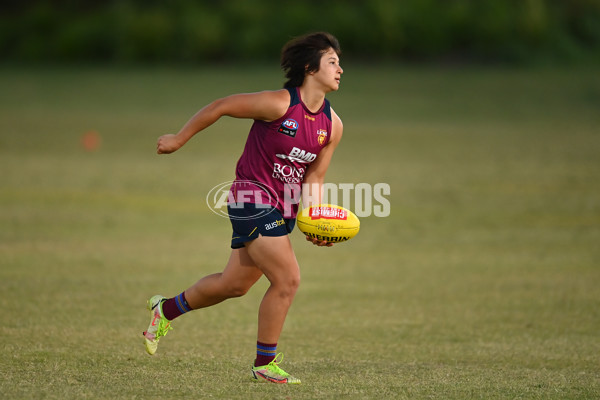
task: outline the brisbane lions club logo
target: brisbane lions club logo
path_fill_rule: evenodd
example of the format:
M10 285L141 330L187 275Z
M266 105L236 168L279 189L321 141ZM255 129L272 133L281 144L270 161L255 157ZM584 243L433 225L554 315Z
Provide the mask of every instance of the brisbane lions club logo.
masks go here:
M298 122L292 119L286 119L281 125L278 130L279 133L282 133L291 137L295 137L296 135L297 130L299 126Z
M317 131L318 139L318 143L321 147L325 143L328 134L326 130L322 129L320 129Z

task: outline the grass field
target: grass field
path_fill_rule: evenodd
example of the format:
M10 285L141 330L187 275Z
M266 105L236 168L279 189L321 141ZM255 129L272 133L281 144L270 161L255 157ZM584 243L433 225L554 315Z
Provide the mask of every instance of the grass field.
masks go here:
M149 322L144 301L153 294L176 295L205 274L221 270L229 254L230 222L211 213L204 200L211 187L231 179L249 127L248 121L222 120L173 156L154 155L156 137L177 130L202 105L214 98L235 92L281 87L282 79L278 69L233 67L179 70L171 69L0 69L0 274L1 336L0 390L6 399L62 398L373 399L589 399L600 398L600 76L593 69L529 70L406 68L346 64L341 91L329 97L345 125L344 137L327 177L331 183L390 183L391 216L362 218L361 233L351 241L326 249L309 246L297 230L292 236L304 278L278 346L286 355L283 367L304 380L300 387L251 384L248 371L255 352L256 310L267 284L263 279L244 297L179 318L153 358L144 353L141 333ZM83 151L80 138L89 131L97 131L103 140L97 152Z

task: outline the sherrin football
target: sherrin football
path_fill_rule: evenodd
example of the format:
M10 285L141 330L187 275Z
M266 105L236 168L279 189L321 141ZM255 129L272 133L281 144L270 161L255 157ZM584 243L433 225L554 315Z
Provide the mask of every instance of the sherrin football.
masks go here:
M323 204L303 209L297 216L297 225L300 231L309 237L330 242L343 242L348 240L355 236L359 231L360 227L360 222L357 216L350 211L340 206L328 204Z

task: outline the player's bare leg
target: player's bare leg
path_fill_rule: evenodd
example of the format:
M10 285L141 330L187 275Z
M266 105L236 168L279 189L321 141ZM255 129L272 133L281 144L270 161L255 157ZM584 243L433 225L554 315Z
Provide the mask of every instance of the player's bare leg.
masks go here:
M289 308L297 291L300 281L300 270L288 236L272 237L262 236L246 244L249 255L271 284L264 296L259 309L258 332L258 340L263 342L274 343L278 340Z
M227 299L242 296L250 289L263 274L250 257L246 248L241 248L232 250L229 260L223 272L209 275L201 279L185 291L185 297L191 308L196 309L207 307L217 304Z
M278 383L286 383L299 384L300 380L290 375L277 366L282 359L282 355L276 356L276 348L287 314L300 283L300 274L299 267L288 236L272 237L260 237L246 244L250 257L267 278L271 284L264 296L259 309L257 344L257 358L252 370L254 380L259 381L266 381Z
M154 296L147 302L151 315L151 320L147 330L143 332L146 349L149 354L155 354L160 338L166 335L172 328L169 322L186 312L196 309L211 306L230 298L244 295L250 288L262 275L262 271L255 266L246 249L234 249L223 272L206 276L178 296L168 299L159 295Z

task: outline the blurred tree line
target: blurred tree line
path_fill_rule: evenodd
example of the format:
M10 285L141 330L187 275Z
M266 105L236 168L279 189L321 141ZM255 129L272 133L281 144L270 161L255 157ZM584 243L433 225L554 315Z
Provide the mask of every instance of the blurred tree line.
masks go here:
M0 59L11 62L120 62L199 63L217 61L253 60L278 57L281 46L290 38L309 31L326 30L339 37L345 57L371 60L392 59L435 61L439 60L513 62L597 59L600 52L600 0L311 0L290 2L282 0L241 0L207 1L179 0L162 1L154 0L4 0L0 6Z

